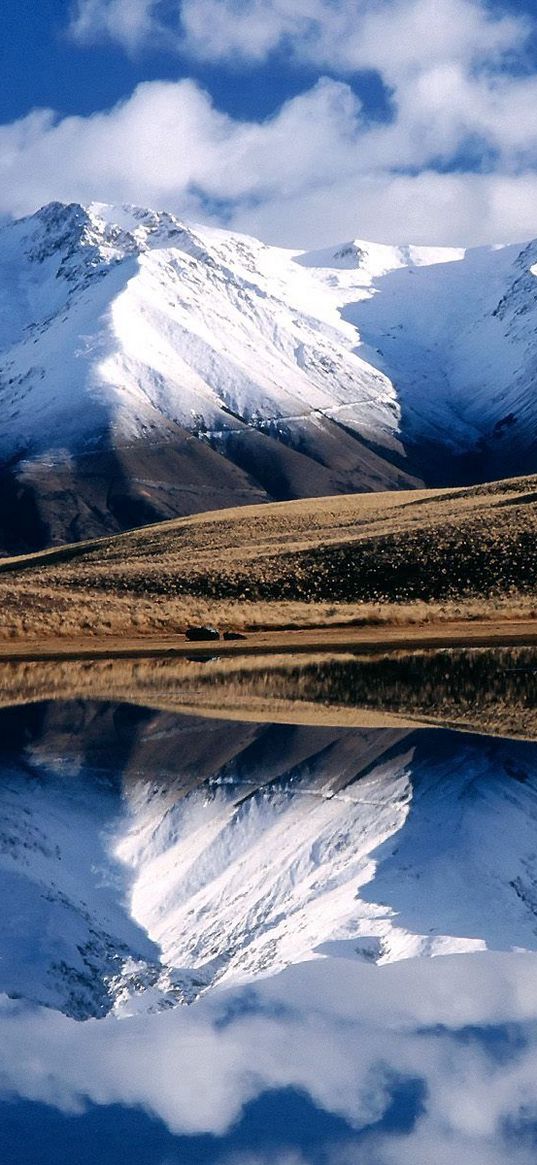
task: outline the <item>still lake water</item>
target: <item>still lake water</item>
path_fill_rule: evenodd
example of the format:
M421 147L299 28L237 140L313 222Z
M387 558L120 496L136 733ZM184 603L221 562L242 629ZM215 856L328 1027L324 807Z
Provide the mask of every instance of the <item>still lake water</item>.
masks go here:
M168 710L180 680L159 664L159 686L143 670L108 678L108 690L151 689L151 706L102 697L106 686L98 669L69 680L37 671L2 674L13 703L0 710L0 1160L3 1165L195 1165L453 1165L534 1165L537 1155L537 805L536 654L473 652L372 660L306 661L268 672L235 674L223 715ZM272 691L280 722L245 717L245 697L269 704ZM357 707L390 711L389 727L360 727ZM188 704L220 690L217 672L197 679ZM47 685L63 698L44 700ZM227 710L236 697L242 719Z

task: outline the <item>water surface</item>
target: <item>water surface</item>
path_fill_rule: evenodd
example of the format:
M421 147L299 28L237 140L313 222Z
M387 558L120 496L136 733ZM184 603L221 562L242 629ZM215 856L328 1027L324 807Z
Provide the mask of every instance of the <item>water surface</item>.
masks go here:
M372 660L305 661L288 669L235 671L226 702L238 701L234 717L221 702L225 684L216 662L191 674L137 664L138 672L70 671L52 680L37 667L10 675L0 726L0 1159L14 1165L50 1165L55 1162L150 1165L355 1165L535 1163L537 1132L537 743L533 743L534 655L473 653ZM348 723L346 713L373 706L398 717L387 729ZM251 696L285 709L288 723L253 719ZM128 702L135 684L152 692L149 704ZM170 709L183 684L189 711ZM212 694L210 716L190 706ZM318 706L320 723L303 713Z

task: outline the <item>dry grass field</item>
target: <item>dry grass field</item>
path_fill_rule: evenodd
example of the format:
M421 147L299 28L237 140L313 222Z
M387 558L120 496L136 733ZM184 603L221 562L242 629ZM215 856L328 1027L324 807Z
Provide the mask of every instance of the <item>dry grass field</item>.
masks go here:
M0 562L0 637L8 641L177 635L191 622L209 621L224 629L262 629L337 625L412 624L468 619L532 619L537 617L537 477L526 477L468 488L351 495L216 511Z

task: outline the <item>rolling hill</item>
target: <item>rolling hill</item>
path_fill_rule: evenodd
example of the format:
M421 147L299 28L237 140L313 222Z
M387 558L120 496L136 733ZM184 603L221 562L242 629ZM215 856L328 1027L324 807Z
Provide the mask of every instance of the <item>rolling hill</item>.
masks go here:
M63 637L182 632L191 620L209 619L223 627L273 627L396 618L416 605L419 617L465 614L470 609L483 615L513 612L518 603L531 618L537 608L537 477L528 477L454 490L403 491L324 498L221 510L160 523L123 534L10 559L0 562L0 634L5 638Z

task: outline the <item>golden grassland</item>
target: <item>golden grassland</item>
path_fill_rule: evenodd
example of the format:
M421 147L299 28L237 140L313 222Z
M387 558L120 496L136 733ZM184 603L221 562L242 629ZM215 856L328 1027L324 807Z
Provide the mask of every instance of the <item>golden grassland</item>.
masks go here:
M409 626L483 620L537 620L537 475L468 488L350 495L222 510L142 528L125 534L0 561L0 638L6 643L81 639L139 638L178 635L191 623L210 622L222 629L259 630L345 626Z

